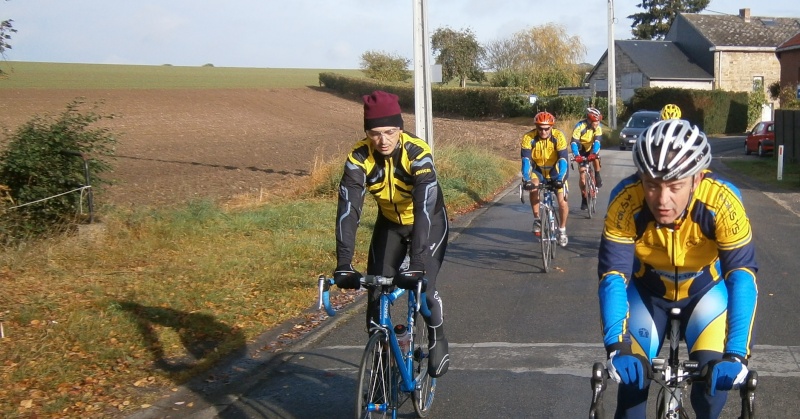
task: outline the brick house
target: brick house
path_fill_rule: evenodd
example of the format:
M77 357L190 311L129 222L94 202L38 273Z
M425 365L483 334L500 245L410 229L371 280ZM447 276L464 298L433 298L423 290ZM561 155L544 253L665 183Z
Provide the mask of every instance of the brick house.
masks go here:
M778 46L800 31L800 18L762 17L751 16L749 8L740 9L739 15L720 15L679 13L663 41L615 41L615 50L617 85L617 97L625 101L631 97L635 89L641 87L679 87L705 89L720 89L732 91L750 91L757 87L763 89L780 78L780 65L775 53ZM592 90L600 95L607 95L607 50L587 77L586 81Z
M790 88L796 91L800 88L800 31L791 38L787 40L778 47L775 52L780 64L780 84L782 88Z

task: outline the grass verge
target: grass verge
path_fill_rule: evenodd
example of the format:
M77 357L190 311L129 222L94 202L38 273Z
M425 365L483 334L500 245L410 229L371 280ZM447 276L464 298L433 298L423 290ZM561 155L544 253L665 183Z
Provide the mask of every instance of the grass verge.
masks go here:
M771 156L764 158L741 158L724 160L724 164L731 169L735 170L738 174L746 178L754 180L770 188L781 190L789 190L800 191L800 163L784 163L782 180L777 180L777 170L778 162L776 157Z
M343 161L319 162L311 178L314 186L296 193L293 199L282 198L262 205L227 210L206 202L196 202L177 210L104 213L97 240L79 234L0 251L0 279L3 291L0 312L4 335L0 342L0 415L4 417L106 417L127 414L148 404L171 388L203 372L220 359L240 349L264 331L302 315L316 300L315 276L333 270L335 246L333 230L336 207L336 187ZM437 167L451 214L466 212L493 196L517 174L518 164L477 149L441 147L437 152ZM376 210L373 200L368 198L357 240L356 266L365 267L365 256Z

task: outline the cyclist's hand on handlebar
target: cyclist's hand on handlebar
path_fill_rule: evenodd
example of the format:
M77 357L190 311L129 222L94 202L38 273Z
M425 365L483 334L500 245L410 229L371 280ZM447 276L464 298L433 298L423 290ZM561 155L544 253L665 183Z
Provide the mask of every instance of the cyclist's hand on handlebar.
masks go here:
M351 264L342 264L337 267L333 274L334 281L339 288L346 289L359 289L361 286L360 280L363 275L354 269Z
M532 181L528 180L530 181L525 181L523 184L523 189L527 191L531 191L534 190L535 187Z
M610 376L615 382L627 385L632 385L637 386L640 390L645 388L646 383L645 379L652 376L649 362L643 356L636 354L623 354L618 351L613 351L607 362L607 368Z
M411 267L409 270L401 272L394 277L394 284L399 287L408 290L417 290L417 284L421 278L422 280L422 291L424 292L428 282L424 280L425 271Z
M550 183L551 187L556 190L563 188L564 184L562 180L554 179L550 181Z
M575 156L573 160L578 163L582 163L584 161L584 157L579 155L577 156Z
M596 154L594 153L590 153L587 159L589 161L593 161L597 159L598 158Z
M707 381L707 390L710 396L714 396L717 390L722 391L728 391L739 386L744 383L749 372L747 366L737 357L727 357L720 360L712 360L703 370L705 376Z

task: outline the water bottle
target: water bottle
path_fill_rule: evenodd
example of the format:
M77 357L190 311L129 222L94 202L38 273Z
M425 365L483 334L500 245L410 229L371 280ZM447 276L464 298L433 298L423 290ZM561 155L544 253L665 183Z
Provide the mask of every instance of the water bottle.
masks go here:
M408 332L408 330L405 325L399 324L394 327L394 331L396 335L400 349L403 355L407 355L410 347L411 336Z

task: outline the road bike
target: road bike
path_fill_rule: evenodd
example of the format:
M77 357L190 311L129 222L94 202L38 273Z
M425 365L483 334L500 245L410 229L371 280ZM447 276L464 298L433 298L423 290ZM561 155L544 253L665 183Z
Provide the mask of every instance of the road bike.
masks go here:
M355 404L357 419L374 418L397 418L398 409L410 398L417 416L421 418L429 415L435 394L436 380L428 374L428 332L424 321L417 327L420 316L430 316L422 286L423 280L418 281L417 289L408 291L393 286L393 278L366 274L361 280L362 286L369 289L379 288L381 292L380 296L379 321L370 326L370 337L365 347L358 374L358 386ZM329 297L329 290L334 280L323 275L318 278L319 296L319 308L324 308L329 316L334 316L336 312L331 305ZM406 294L408 306L405 328L402 324L394 325L391 317L390 308L396 300Z
M596 155L590 155L586 157L578 155L573 158L573 161L578 163L580 168L585 169L585 188L581 195L586 199L587 204L588 218L592 219L596 212L597 195L598 189L595 180L595 174L593 162L597 158Z
M543 264L543 271L549 272L552 261L555 257L558 244L558 228L560 224L557 202L556 189L552 181L543 181L533 189L539 191L540 200L538 221L541 229L540 233L534 233L539 239L541 245ZM524 204L524 192L522 183L520 186L520 199Z
M656 417L660 419L689 419L688 414L684 408L684 398L693 382L705 381L704 372L700 369L697 361L687 360L681 360L679 356L680 332L680 308L672 308L669 314L670 324L668 332L669 336L669 358L653 358L652 363L653 381L659 386L657 396ZM594 364L590 381L593 392L590 410L590 419L604 419L603 397L608 373L603 363L598 362ZM758 381L758 373L751 369L739 390L741 399L741 413L739 419L755 419L755 394Z

